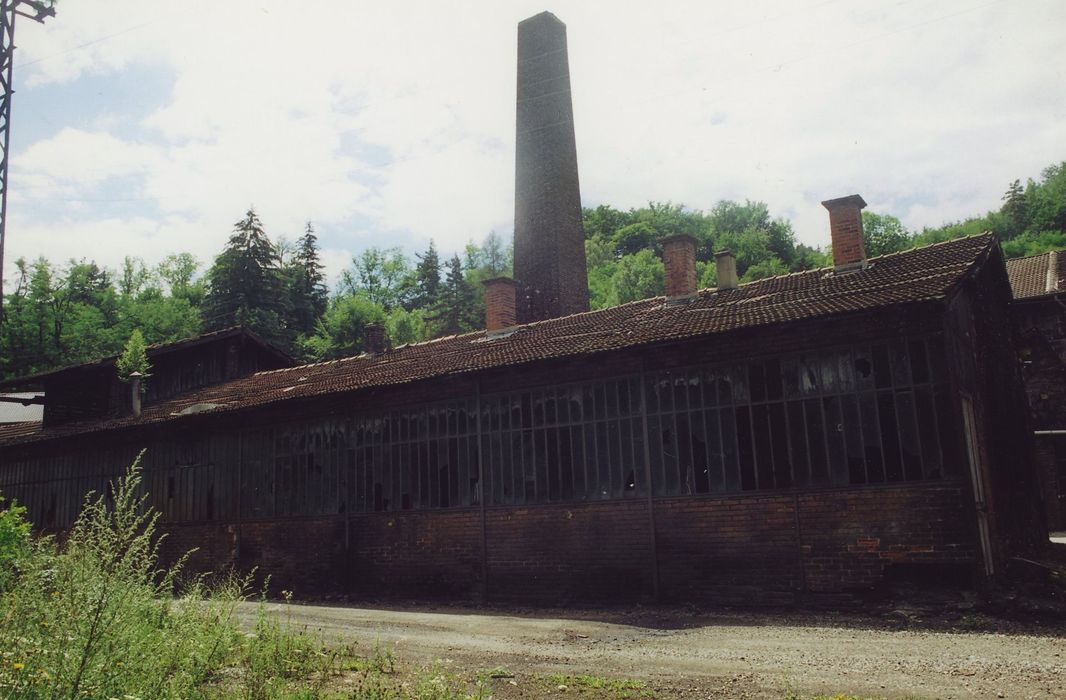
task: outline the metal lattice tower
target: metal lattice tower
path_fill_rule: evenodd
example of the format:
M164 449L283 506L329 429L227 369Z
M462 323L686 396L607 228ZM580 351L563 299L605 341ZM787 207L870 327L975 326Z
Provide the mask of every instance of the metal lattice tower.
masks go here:
M4 248L6 236L11 107L13 94L12 83L14 49L14 32L16 16L22 16L43 23L46 18L55 15L54 0L43 2L32 0L0 0L0 322L3 318L3 286Z

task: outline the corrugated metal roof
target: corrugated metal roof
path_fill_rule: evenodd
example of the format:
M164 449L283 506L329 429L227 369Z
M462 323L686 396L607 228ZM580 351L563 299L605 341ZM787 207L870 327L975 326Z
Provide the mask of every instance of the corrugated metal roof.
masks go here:
M863 311L887 306L943 299L994 244L992 234L981 234L874 258L867 269L839 275L825 268L751 282L731 290L702 290L687 304L667 305L661 297L516 327L512 333L495 337L480 331L392 349L381 355L356 357L265 372L201 389L146 407L140 419L130 416L94 422L51 427L32 436L8 439L9 443L147 423L181 420L188 408L197 413L233 411L295 399L405 383L554 358L585 355L742 329Z

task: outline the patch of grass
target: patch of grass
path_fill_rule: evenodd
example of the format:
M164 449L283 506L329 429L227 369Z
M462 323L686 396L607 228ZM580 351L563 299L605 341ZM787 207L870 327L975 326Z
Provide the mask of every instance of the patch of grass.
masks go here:
M485 677L467 681L436 666L401 675L391 649L375 644L369 655L361 655L353 645L328 646L321 638L293 626L289 617L269 615L263 599L251 630L242 630L235 618L236 605L246 600L250 578L223 577L210 586L200 577L178 588L183 560L170 567L159 568L158 514L146 507L137 461L104 495L90 496L65 543L49 538L30 539L22 508L12 506L0 512L0 697L12 700L107 698L145 700L486 700L490 695Z
M561 692L571 692L582 695L603 698L653 698L656 694L642 681L627 679L619 679L585 675L552 674L538 677L542 684Z
M486 670L479 673L479 678L498 679L505 678L507 679L514 678L515 674L504 667L498 666L491 669Z

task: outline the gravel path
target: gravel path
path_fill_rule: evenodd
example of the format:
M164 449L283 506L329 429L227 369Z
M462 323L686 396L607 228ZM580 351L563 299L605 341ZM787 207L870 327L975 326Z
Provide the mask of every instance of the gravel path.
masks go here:
M370 647L375 641L393 647L400 661L419 664L441 659L458 669L471 672L501 666L521 677L534 673L560 673L643 679L663 697L722 698L781 698L790 690L805 694L845 692L875 697L970 698L1066 698L1066 629L1021 629L1005 623L980 621L976 632L935 629L912 621L830 614L725 612L698 615L684 610L639 610L635 612L543 611L520 615L513 612L431 608L378 609L268 604L268 610L333 639L343 638ZM534 697L527 692L503 687L497 697ZM241 616L250 619L255 606L242 607Z

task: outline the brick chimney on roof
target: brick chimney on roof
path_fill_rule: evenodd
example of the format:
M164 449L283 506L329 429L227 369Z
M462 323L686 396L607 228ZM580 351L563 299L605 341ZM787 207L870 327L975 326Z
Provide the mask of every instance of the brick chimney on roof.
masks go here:
M734 289L738 287L738 281L735 255L730 250L726 249L715 253L716 265L717 287L719 290Z
M666 296L668 300L678 300L691 297L696 294L697 288L696 265L696 239L689 234L679 234L662 239Z
M486 331L490 332L499 331L516 325L516 281L509 277L496 277L482 282L485 288Z
M822 204L830 213L831 242L835 269L838 273L865 268L867 261L864 240L861 211L867 205L862 197L857 194L845 197L823 201Z
M371 355L380 355L384 353L386 349L386 329L384 325L376 322L365 324L364 331L364 338L365 352Z

